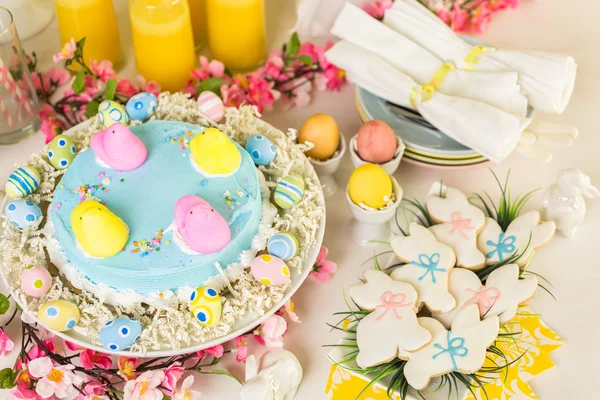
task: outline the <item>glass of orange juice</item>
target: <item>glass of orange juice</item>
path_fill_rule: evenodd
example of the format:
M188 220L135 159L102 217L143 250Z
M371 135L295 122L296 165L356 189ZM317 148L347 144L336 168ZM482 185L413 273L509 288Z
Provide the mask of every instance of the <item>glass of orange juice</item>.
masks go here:
M192 26L194 35L194 39L196 50L202 49L206 43L207 37L207 23L206 0L188 0L190 11Z
M90 59L99 60L110 60L115 68L119 68L122 63L122 52L118 28L112 0L54 0L62 44L66 43L73 38L77 41L86 36L84 51L85 62L89 63Z
M264 0L207 0L208 38L209 46L212 57L224 63L228 68L239 72L253 69L261 64L266 56L266 36Z
M190 74L196 66L196 61L193 35L189 8L186 0L129 0L133 42L137 70L144 78L158 82L163 90L174 92L182 90L190 78Z

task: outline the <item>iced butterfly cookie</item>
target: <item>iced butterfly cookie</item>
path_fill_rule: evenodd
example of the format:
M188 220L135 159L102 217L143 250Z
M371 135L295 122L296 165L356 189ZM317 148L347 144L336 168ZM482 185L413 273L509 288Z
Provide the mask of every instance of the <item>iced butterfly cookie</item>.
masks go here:
M357 343L360 351L356 359L358 365L363 368L370 367L390 361L396 357L400 350L413 351L426 345L431 339L431 335L427 329L421 327L417 321L415 303L417 299L417 294L414 288L408 283L395 281L383 272L375 270L367 270L364 275L366 283L352 286L348 289L352 300L363 310L372 312L361 320L357 329Z
M537 211L530 211L518 217L510 224L504 233L501 228L495 220L491 218L486 218L487 222L485 227L478 238L478 247L486 256L487 260L487 264L491 264L508 259L515 253L524 253L516 262L520 266L524 265L528 262L535 251L548 243L554 235L556 227L555 222L545 222L540 224L540 213Z
M485 255L477 249L477 236L485 226L486 220L484 213L478 208L470 204L464 194L457 189L442 185L437 182L432 185L426 201L426 207L432 219L438 224L429 228L440 242L444 243L451 247L457 257L457 266L475 270L482 268L485 264ZM440 198L440 192L444 197Z
M478 304L481 318L487 318L498 315L500 323L508 322L514 317L520 304L534 296L538 283L536 276L528 276L524 279L519 280L519 266L515 264L509 264L496 269L488 277L484 286L475 273L466 269L456 268L450 273L449 288L450 293L454 296L458 304L456 308L448 313L437 314L433 317L440 321L446 328L450 327L454 318L461 309L471 304Z
M455 264L456 260L454 253L448 245L438 242L433 234L426 228L413 222L410 226L410 237L396 236L392 238L391 244L395 253L400 260L407 263L393 271L391 275L392 279L409 283L416 289L418 296L417 308L420 308L424 303L432 313L448 312L456 306L456 301L448 291L448 276Z
M424 389L432 378L444 375L451 372L459 372L465 374L475 373L481 369L486 359L486 349L493 344L498 335L499 327L498 317L494 316L481 321L477 305L473 304L462 309L457 315L452 324L452 328L449 332L437 319L424 317L418 319L419 324L429 330L433 337L430 343L423 348L414 352L402 352L398 357L408 360L404 368L404 374L409 385L418 390Z

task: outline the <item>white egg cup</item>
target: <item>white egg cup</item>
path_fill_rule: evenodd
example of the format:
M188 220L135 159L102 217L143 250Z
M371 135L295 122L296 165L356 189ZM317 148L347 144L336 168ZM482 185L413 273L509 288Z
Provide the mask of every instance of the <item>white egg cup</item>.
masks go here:
M397 142L397 146L395 154L393 158L389 161L385 163L380 164L376 164L383 168L388 175L393 175L398 168L400 164L402 158L406 147L402 140L399 136L396 136ZM357 134L351 138L350 143L350 153L353 166L357 168L365 164L374 164L363 160L360 157L357 150L357 138L358 134Z
M323 161L310 158L309 159L317 174L323 187L323 192L326 198L332 195L337 191L338 187L337 181L333 175L338 169L341 163L341 161L346 151L347 143L343 135L340 134L340 143L335 155L328 159Z
M403 190L393 176L390 177L392 181L393 189L396 199L393 205L382 210L367 210L355 204L350 197L347 189L346 192L346 197L351 212L354 218L350 223L349 229L352 240L356 243L362 246L372 245L371 241L389 241L391 232L389 222L394 216L398 207L401 203L403 194Z

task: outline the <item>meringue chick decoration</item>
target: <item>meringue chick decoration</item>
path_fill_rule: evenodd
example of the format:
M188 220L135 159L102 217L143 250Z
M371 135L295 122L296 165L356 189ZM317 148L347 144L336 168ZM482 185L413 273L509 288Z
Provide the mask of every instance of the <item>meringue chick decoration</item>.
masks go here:
M215 128L208 128L195 136L190 143L191 154L190 156L192 164L197 171L208 177L224 177L234 174L240 167L242 158L238 149L234 143L222 132Z

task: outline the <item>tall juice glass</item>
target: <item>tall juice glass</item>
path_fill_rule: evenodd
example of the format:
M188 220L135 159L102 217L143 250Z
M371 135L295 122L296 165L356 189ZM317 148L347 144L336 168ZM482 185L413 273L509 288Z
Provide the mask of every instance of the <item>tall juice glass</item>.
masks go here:
M77 41L86 36L84 51L85 62L89 63L90 59L99 60L110 60L115 68L121 67L122 59L121 43L112 0L54 0L62 44L73 38Z
M129 0L131 24L136 64L138 72L148 80L155 80L161 85L161 89L173 92L183 90L196 64L194 43L189 8L186 0Z
M195 45L197 50L200 50L206 44L207 36L207 23L206 0L188 0L189 5Z
M208 36L209 46L212 57L221 61L229 68L235 71L244 71L252 69L260 65L266 57L266 36L264 0L207 0Z

